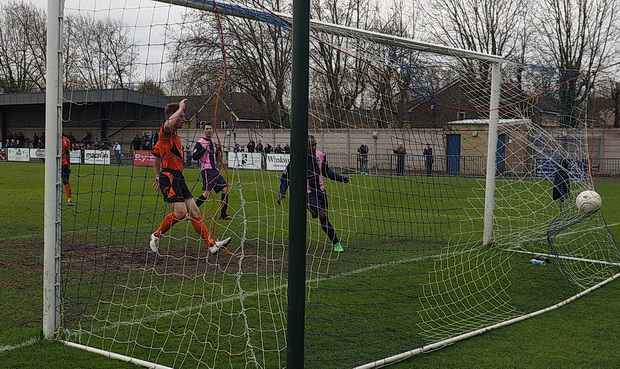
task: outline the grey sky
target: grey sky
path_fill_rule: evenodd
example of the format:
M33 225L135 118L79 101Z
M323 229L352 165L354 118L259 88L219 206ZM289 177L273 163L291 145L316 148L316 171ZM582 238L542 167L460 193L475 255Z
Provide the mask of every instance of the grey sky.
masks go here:
M131 29L130 36L139 47L140 59L139 74L157 80L161 80L169 69L161 63L165 61L164 46L166 42L165 29L166 25L179 23L186 9L178 6L174 6L151 0L65 0L65 15L74 14L90 15L95 18L102 19L109 18L121 21ZM31 3L40 8L47 10L48 0L23 0ZM0 0L1 3L9 0Z

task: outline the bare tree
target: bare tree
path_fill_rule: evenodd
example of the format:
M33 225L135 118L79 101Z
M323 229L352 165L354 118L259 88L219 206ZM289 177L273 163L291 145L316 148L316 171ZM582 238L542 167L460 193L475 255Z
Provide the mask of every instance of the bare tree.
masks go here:
M136 91L152 94L161 95L165 97L166 93L163 87L158 83L154 80L150 78L149 78L144 81L138 84Z
M185 92L185 94L210 94L221 85L228 91L244 91L254 97L261 107L261 115L266 126L286 126L290 125L286 98L290 83L289 79L292 60L291 47L292 37L289 24L274 17L269 23L235 17L226 17L211 13L201 12L188 12L184 22L195 25L190 29L178 29L169 34L175 41L170 48L170 59L175 66L170 73L173 93ZM275 0L270 4L274 10L282 12L290 11L290 4Z
M437 41L453 47L490 54L504 56L508 58L519 59L524 47L520 43L520 36L522 36L523 16L526 12L528 1L498 0L438 0L431 3L427 15L427 31ZM471 60L461 60L461 65L467 75L476 75L481 79L486 79L488 74L488 63L482 63Z
M426 29L435 42L462 49L501 56L521 62L525 57L527 50L529 29L526 20L529 1L497 0L437 0L430 4L426 13L427 24ZM485 111L489 108L490 92L490 72L491 64L485 61L463 58L457 58L453 64L458 76L462 89L475 109L481 111ZM519 69L515 69L514 81L520 84L521 78Z
M80 88L91 89L124 88L129 87L132 77L132 67L138 59L137 47L129 37L129 29L123 25L120 20L99 20L79 15L66 17L65 33L66 37L64 66L65 70L66 86L72 89Z
M0 6L0 91L5 93L20 92L42 91L45 87L46 40L46 16L44 11L31 4L15 1Z
M313 71L310 83L311 93L314 109L322 113L319 118L329 127L338 127L347 122L346 112L351 110L367 88L369 68L370 64L363 58L372 56L371 51L364 52L369 46L365 41L332 34L315 34L311 46L311 63ZM346 1L330 0L318 1L311 2L312 17L317 20L356 28L369 29L373 28L376 21L376 13L372 12L371 3L367 0L352 0Z
M406 48L391 46L379 48L384 55L385 63L380 64L379 68L373 68L369 74L369 85L375 100L374 108L379 111L384 127L387 122L391 121L396 124L401 125L405 121L404 116L407 106L421 88L423 70L429 70L420 57L419 52ZM401 0L393 0L389 3L375 6L374 12L381 15L375 25L375 31L404 38L415 39L421 24L419 3L413 3Z
M615 82L614 85L612 93L613 100L614 102L613 106L614 114L614 121L613 126L616 128L620 128L620 82Z
M557 97L562 115L562 125L573 127L577 124L576 108L587 99L592 79L592 74L582 74L582 71L590 71L599 69L609 63L612 57L617 56L618 50L618 36L617 15L620 10L618 0L541 0L535 14L539 14L536 21L541 34L539 54L540 60L559 69L558 81L560 85L559 92Z

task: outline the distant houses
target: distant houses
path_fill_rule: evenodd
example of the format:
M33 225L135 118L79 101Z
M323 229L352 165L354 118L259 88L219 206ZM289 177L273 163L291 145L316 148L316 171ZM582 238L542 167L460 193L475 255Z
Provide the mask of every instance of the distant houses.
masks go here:
M477 86L457 80L436 91L428 92L409 101L395 111L388 109L357 109L334 112L327 106L318 106L316 101L312 102L309 118L309 129L444 129L447 122L476 119L489 119L489 86ZM167 103L182 100L182 96L166 96L123 89L108 90L66 91L64 95L63 114L63 127L78 137L91 131L94 137L104 140L114 138L128 138L148 132L154 133L165 119L163 109ZM271 122L265 106L248 93L224 91L203 96L189 96L187 114L189 121L185 128L200 129L205 122L212 122L216 129L230 132L236 130L261 130L275 128L286 128L282 122ZM0 134L3 139L12 131L22 131L27 138L41 133L45 125L45 93L0 94ZM500 119L528 119L544 128L557 128L562 120L556 101L550 96L542 95L535 98L529 97L513 84L503 83L500 104ZM592 120L599 126L612 126L614 119L613 110L608 109L597 114Z

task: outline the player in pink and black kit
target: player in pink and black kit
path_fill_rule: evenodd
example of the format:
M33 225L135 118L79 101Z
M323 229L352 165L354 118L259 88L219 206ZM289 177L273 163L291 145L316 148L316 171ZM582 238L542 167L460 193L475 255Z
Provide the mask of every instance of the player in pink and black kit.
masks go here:
M331 170L329 167L324 153L316 149L317 145L315 138L309 135L308 144L307 181L307 207L313 218L319 218L323 230L331 241L335 252L343 252L344 250L337 236L334 228L330 222L327 215L328 202L323 181L324 177L340 182L349 183L350 179ZM279 193L278 204L280 204L285 197L289 184L289 176L290 162L282 175Z
M199 207L207 200L212 190L216 193L222 192L221 199L222 204L221 208L220 219L227 220L232 220L231 216L227 215L229 186L217 166L217 159L221 159L222 152L212 140L213 127L211 123L206 122L203 129L204 137L198 140L193 151L192 157L199 162L203 181L203 194L196 199L197 206Z

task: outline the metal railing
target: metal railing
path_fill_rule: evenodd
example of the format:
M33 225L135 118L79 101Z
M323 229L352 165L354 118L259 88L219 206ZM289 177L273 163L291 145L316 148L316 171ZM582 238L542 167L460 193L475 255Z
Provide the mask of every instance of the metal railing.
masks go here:
M486 156L455 156L433 155L432 173L438 175L480 176L484 178L486 171ZM533 178L535 171L535 158L522 159L513 157L498 162L497 171L507 177L516 176L522 177L530 174ZM363 159L358 154L328 154L327 157L331 168L342 173L364 173ZM384 154L368 154L367 163L369 173L380 174L394 175L398 172L396 155ZM620 179L620 158L600 158L592 160L592 173L594 177ZM404 175L421 175L426 174L426 158L422 155L406 155L404 159Z

